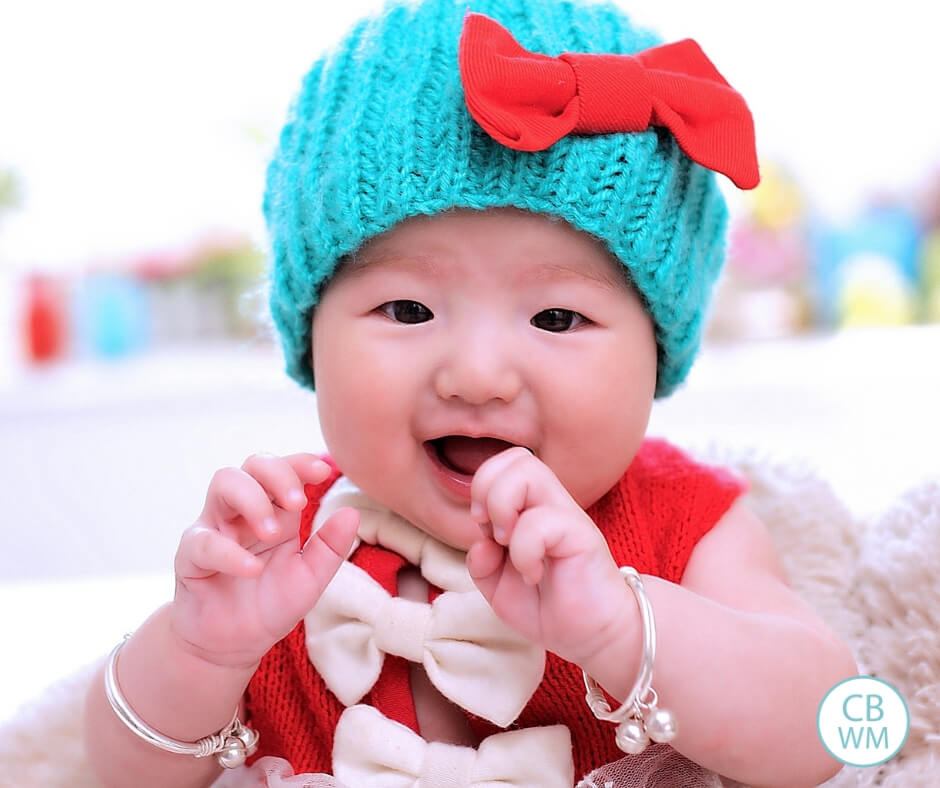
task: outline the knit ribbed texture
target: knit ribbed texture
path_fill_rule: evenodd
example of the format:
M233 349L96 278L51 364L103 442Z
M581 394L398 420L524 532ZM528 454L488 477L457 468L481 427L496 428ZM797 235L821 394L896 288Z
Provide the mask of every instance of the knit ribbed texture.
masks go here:
M647 439L622 480L587 512L605 535L615 562L678 583L696 543L713 527L743 490L741 482L725 471L697 464L677 449L662 441ZM304 643L304 628L302 622L266 655L247 689L246 700L251 725L261 734L256 759L269 754L287 759L296 772L331 772L333 732L343 707L311 665ZM594 719L584 700L584 685L580 669L549 652L542 682L512 727L520 728L562 723L570 728L576 775L581 776L624 755L615 745L613 725ZM403 659L387 655L378 682L362 701L417 732L417 722L408 677L408 664ZM351 560L366 570L390 593L396 593L397 572L406 562L398 555L371 545L361 545ZM310 502L302 517L301 540L307 539L320 499L339 474L335 472L324 484L306 487ZM501 729L468 713L468 722L481 739Z
M497 144L471 118L464 103L456 54L465 11L487 14L508 28L524 48L554 56L566 51L629 54L659 43L650 33L635 29L615 6L553 0L426 0L416 3L396 3L356 26L336 48L315 64L305 78L268 171L264 208L272 244L271 309L285 352L288 373L304 385L314 386L309 354L311 313L339 260L357 250L362 243L408 217L459 208L513 207L554 215L599 238L627 268L654 321L659 351L657 397L670 393L686 376L699 346L705 309L724 256L725 205L711 172L687 159L666 130L567 137L543 152L517 152Z

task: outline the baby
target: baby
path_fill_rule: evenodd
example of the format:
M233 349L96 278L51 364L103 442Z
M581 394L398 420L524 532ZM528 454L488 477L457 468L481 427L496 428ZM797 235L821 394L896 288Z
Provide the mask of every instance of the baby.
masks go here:
M308 73L269 170L265 209L273 241L271 306L292 377L315 390L327 455L255 456L214 474L201 516L184 533L176 556L176 595L115 651L88 695L87 751L104 784L118 786L550 786L636 784L670 753L687 765L682 785L712 785L719 775L760 787L816 785L839 769L816 736L815 711L828 688L857 671L849 651L788 588L766 531L739 500L744 486L727 472L697 463L664 441L644 438L652 402L682 383L696 352L709 293L721 265L726 214L714 171L749 189L758 181L752 126L746 106L691 40L663 47L611 6L542 0L426 0L391 5L359 25Z

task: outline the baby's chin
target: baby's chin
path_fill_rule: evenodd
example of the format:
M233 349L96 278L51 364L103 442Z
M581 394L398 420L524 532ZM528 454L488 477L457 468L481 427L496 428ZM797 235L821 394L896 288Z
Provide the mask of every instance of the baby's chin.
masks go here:
M444 532L439 529L422 529L433 538L449 546L462 552L466 552L477 542L484 538L484 534L479 525L469 520L468 516L469 526L462 528L457 532L450 529Z
M448 513L447 516L433 519L414 518L418 521L412 521L414 525L434 539L460 551L465 552L469 550L471 546L482 538L484 534L480 526L470 518L468 506L458 513Z

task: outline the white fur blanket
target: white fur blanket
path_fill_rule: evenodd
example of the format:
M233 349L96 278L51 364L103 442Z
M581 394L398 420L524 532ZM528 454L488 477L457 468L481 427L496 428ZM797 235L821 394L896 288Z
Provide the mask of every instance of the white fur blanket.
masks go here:
M911 718L910 734L901 752L889 762L869 769L846 767L826 785L835 788L878 786L885 788L914 788L940 785L940 527L940 480L921 484L898 498L882 516L864 522L856 521L824 481L794 462L773 462L764 458L712 450L705 459L726 465L750 480L749 502L771 530L792 585L851 646L862 671L877 676L894 685L907 700ZM92 788L97 785L84 763L81 740L81 705L94 664L46 690L0 730L0 788Z

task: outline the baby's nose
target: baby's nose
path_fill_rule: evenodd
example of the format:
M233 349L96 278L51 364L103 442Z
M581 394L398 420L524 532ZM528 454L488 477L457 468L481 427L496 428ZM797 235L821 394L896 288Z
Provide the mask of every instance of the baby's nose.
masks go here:
M459 342L449 349L435 371L434 384L437 395L443 399L461 399L469 404L480 405L492 400L513 401L519 394L523 385L523 376L518 359L507 341L500 342L498 337L490 335L485 337L477 336L472 340Z

